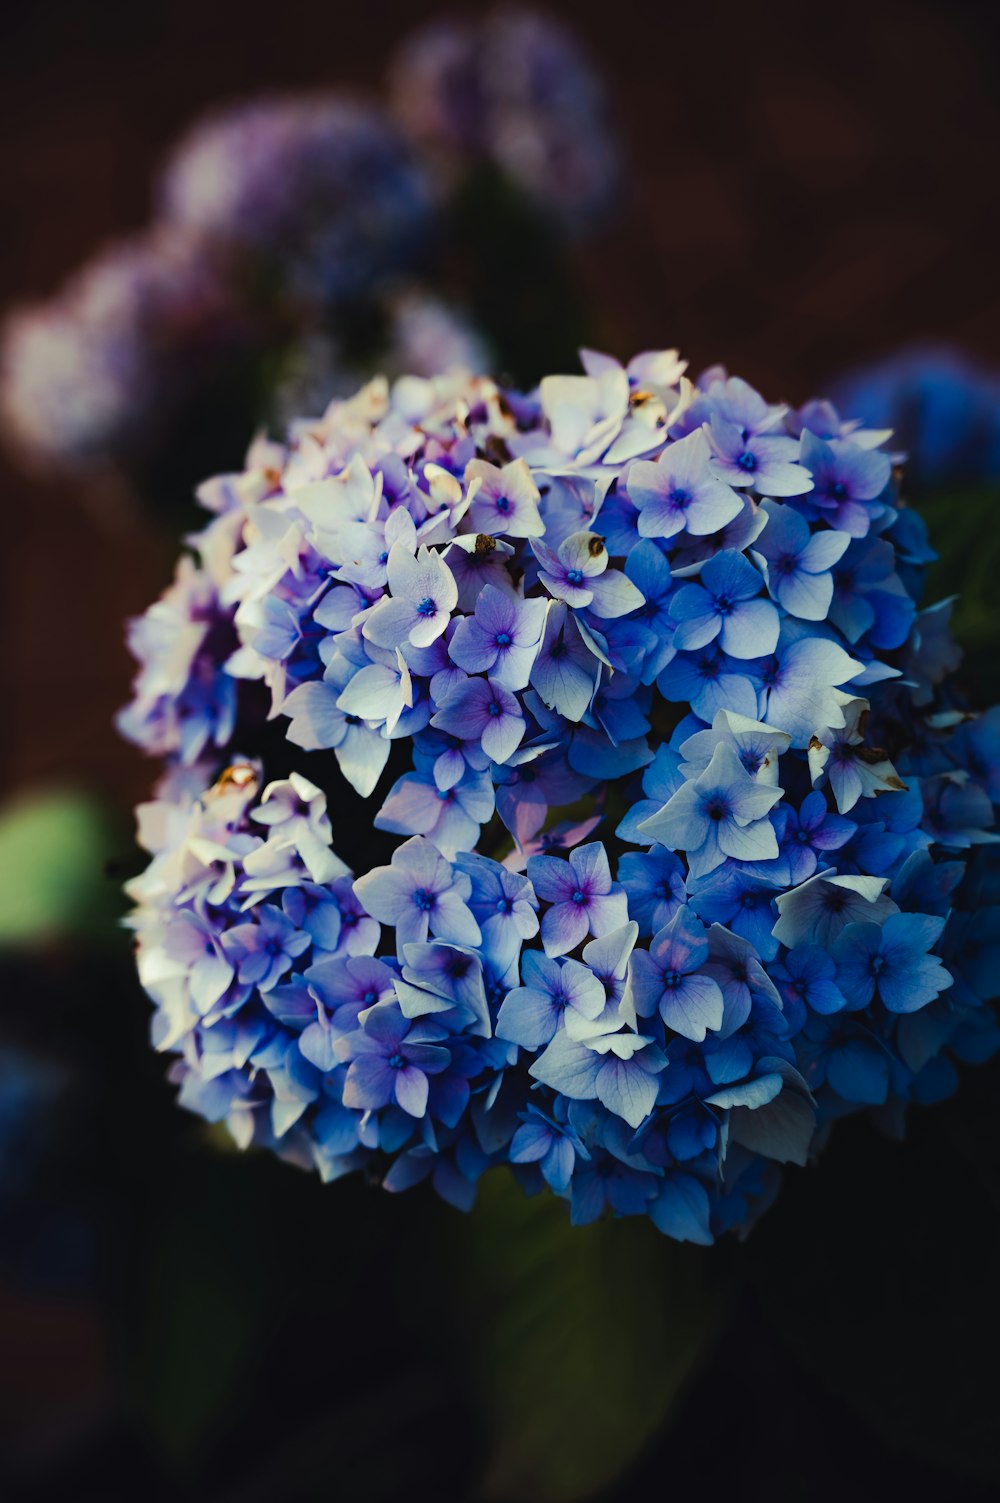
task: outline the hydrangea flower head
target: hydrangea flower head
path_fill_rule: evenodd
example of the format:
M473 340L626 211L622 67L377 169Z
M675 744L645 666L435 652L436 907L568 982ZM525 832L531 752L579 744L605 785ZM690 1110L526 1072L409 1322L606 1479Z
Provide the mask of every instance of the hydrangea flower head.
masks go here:
M986 1056L1000 1041L990 1006L999 989L997 710L976 718L955 691L947 611L919 602L926 549L877 434L834 417L826 403L795 412L716 370L693 385L672 350L618 362L588 351L583 376L551 376L527 394L467 374L373 382L250 454L245 471L202 487L212 516L167 593L130 632L140 669L121 730L169 764L155 799L138 813L150 865L131 885L140 974L154 1004L153 1043L171 1056L182 1105L330 1179L362 1167L394 1192L426 1180L451 1203L468 1208L483 1173L505 1163L525 1186L567 1199L574 1224L605 1214L648 1216L665 1235L702 1243L751 1221L770 1199L782 1165L808 1163L838 1117L872 1105L898 1113L958 1082L954 1060ZM371 855L371 828L392 838L386 857ZM361 869L353 875L334 852L354 844Z
M613 200L621 175L618 144L611 126L601 81L573 32L552 18L526 8L499 6L475 21L435 21L418 30L399 47L389 70L389 90L395 113L405 130L434 154L441 170L451 177L483 161L499 169L556 224L569 231L583 228Z
M38 467L98 469L118 459L140 455L183 403L199 368L242 353L247 345L246 321L234 297L227 264L182 229L161 225L105 249L74 275L50 301L14 310L5 323L0 358L0 417L13 446Z
M402 137L380 110L337 95L289 95L251 101L197 123L175 149L165 169L160 192L163 220L281 269L295 294L326 305L360 293L375 279L410 262L426 227L429 204L422 172Z

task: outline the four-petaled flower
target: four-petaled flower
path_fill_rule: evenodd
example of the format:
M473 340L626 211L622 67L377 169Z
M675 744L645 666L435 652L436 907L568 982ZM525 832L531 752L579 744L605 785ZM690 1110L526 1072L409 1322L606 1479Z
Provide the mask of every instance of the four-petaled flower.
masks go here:
M499 683L481 678L469 678L450 692L431 721L432 726L465 740L478 740L484 752L494 763L505 763L514 754L525 733L526 725L520 704L514 694Z
M608 555L604 539L594 532L580 531L567 538L555 550L539 540L532 540L531 546L539 565L539 579L552 596L576 609L587 609L600 618L617 618L641 606L644 599L635 584L621 571L608 569Z
M723 1019L723 997L719 984L702 971L710 955L705 927L689 909L680 906L668 923L654 935L648 950L635 951L631 961L629 979L630 994L637 1014L645 1019L659 1013L665 1025L674 1032L694 1041L704 1040L707 1032L720 1029Z
M354 891L369 913L382 923L395 927L398 947L410 941L426 939L429 930L440 938L463 944L480 944L481 932L466 903L472 891L469 876L455 870L430 842L418 835L398 847L389 866L377 867L354 882Z
M350 1062L343 1088L343 1105L365 1111L379 1110L394 1102L412 1117L423 1117L427 1109L430 1076L446 1070L451 1060L450 1051L440 1044L447 1036L446 1030L426 1021L409 1022L394 1001L377 1002L365 1015L362 1028L346 1036L336 1047L337 1054Z
M764 585L759 572L736 550L725 550L706 563L701 572L701 583L683 585L673 597L669 611L677 623L673 640L675 648L690 650L701 648L718 638L724 652L733 657L747 659L764 656L774 651L778 641L780 621L776 608L769 600L757 599Z
M525 954L522 967L523 985L509 992L500 1009L496 1027L497 1036L530 1049L537 1049L552 1038L569 1010L588 1020L599 1018L606 1004L603 985L586 965L569 959L560 960L532 951Z
M732 488L716 477L709 464L710 452L704 432L697 430L665 448L656 463L637 459L628 469L626 482L629 498L639 512L638 529L641 537L669 539L684 531L699 536L716 533L740 513L743 502Z
M567 860L541 855L531 857L528 862L528 875L539 898L550 905L542 917L541 934L546 956L560 956L576 948L588 934L604 935L628 921L627 895L620 884L612 881L609 863L603 844L594 842L572 850Z
M832 953L837 965L838 982L852 1008L867 1006L875 994L891 1013L916 1012L951 984L952 978L937 955L928 953L943 930L944 920L938 917L914 913L896 913L888 916L882 924L864 922L847 924L834 943Z
M768 522L754 545L766 561L768 589L775 601L793 616L806 620L821 621L827 618L833 598L833 576L830 571L842 557L851 541L849 533L826 529L813 533L804 517L789 506L766 500L761 505Z
M801 454L802 464L813 475L813 487L807 498L808 509L817 512L833 527L854 537L865 537L868 533L873 519L881 509L878 499L888 485L891 469L888 455L865 447L846 439L825 441L806 429L802 436Z
M707 768L695 781L682 784L658 813L647 818L639 828L669 849L686 851L692 877L702 877L722 864L727 857L742 861L765 861L778 856L777 840L768 813L782 795L784 790L759 781L745 770L733 746L724 742L717 747Z
M539 512L539 492L528 466L522 458L498 468L484 460L472 459L466 467L465 479L468 486L474 481L479 482L470 506L470 521L477 532L488 535L502 535L518 538L538 538L544 535L545 527Z
M387 563L387 578L391 596L375 606L364 622L363 634L378 647L397 648L407 641L415 647L427 647L444 632L458 598L457 586L449 568L438 555L426 546L420 547L414 556L403 542L395 542L389 552Z
M546 603L539 599L525 600L487 583L477 598L473 615L460 620L449 645L451 659L468 674L488 673L492 681L512 691L526 688L545 624Z

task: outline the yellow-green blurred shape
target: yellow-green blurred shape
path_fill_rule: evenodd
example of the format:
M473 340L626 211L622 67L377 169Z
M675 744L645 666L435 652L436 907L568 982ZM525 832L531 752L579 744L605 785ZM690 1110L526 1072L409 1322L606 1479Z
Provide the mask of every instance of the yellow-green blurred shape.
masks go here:
M97 939L110 932L121 906L117 885L106 873L106 863L118 844L108 814L95 797L71 788L17 793L0 808L0 948L23 947L66 937Z

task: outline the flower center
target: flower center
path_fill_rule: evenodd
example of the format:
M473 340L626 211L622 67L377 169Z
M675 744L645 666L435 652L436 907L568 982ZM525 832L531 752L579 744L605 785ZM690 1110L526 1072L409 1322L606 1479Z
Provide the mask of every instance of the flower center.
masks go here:
M574 568L567 571L567 582L573 585L578 586L582 584L584 576L581 569Z
M579 906L585 904L587 900L586 895L582 890L578 889L572 893L571 900L573 903Z
M510 634L505 631L500 631L495 638L495 643L498 648L507 648L511 643L512 639Z
M417 888L413 894L413 902L418 909L424 912L429 912L433 909L435 901L435 895L426 889L422 888Z
M432 598L426 597L417 605L416 609L418 614L424 617L430 617L434 615L437 609L436 604Z
M501 704L496 701L491 701L487 710L488 715L494 718L500 717L503 713L503 708Z
M392 1069L397 1070L404 1068L406 1064L406 1059L401 1053L397 1052L389 1057L388 1064Z
M737 466L747 473L751 473L756 469L757 463L756 457L752 451L746 450L737 458Z

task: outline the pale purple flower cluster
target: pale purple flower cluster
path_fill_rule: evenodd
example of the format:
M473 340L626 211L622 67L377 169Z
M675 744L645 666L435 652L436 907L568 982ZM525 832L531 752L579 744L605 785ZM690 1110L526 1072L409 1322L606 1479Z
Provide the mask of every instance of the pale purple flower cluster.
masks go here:
M608 209L620 188L622 173L620 148L610 118L602 80L573 31L551 17L526 8L498 6L475 20L440 19L418 30L400 46L390 68L389 87L394 110L409 135L429 149L447 176L460 175L486 162L500 172L561 229L583 230Z
M881 440L819 402L791 412L717 370L692 385L673 350L618 361L585 351L583 375L547 377L528 395L467 375L378 381L292 428L285 444L255 444L246 471L207 483L201 498L216 514L169 594L132 632L142 668L124 730L174 765L156 803L141 811L140 834L155 860L130 890L157 1046L178 1055L183 1103L332 1177L364 1164L392 1190L429 1178L448 1200L467 1206L485 1169L509 1163L530 1191L548 1185L583 1223L603 1213L648 1215L667 1235L700 1242L749 1223L774 1192L782 1163L806 1164L838 1116L871 1107L896 1128L908 1101L934 1099L955 1087L955 1061L985 1058L1000 1042L990 1002L1000 989L994 807L1000 800L1000 710L972 717L949 684L957 660L944 609L920 602L929 549L922 523L902 502ZM332 853L326 808L347 810L329 754L358 795L378 797L375 827L400 838L390 861L350 877ZM264 787L257 751L281 732L296 774Z
M590 230L611 205L619 160L598 82L570 32L531 11L500 11L476 25L443 22L403 44L393 69L393 100L363 100L341 91L273 95L226 106L194 125L172 152L161 176L156 213L147 230L95 257L51 299L12 312L0 339L0 421L16 453L35 466L66 471L140 473L147 495L159 482L164 454L182 473L186 451L215 436L217 463L226 463L226 436L237 419L240 433L356 388L373 370L432 374L449 368L486 369L504 330L478 331L464 303L476 303L476 288L457 285L452 242L464 173L441 170L443 145L454 169L456 150L468 167L485 159L528 198L534 218ZM511 230L501 210L498 233L538 238L521 213ZM516 368L521 353L501 352Z
M375 282L412 264L428 226L428 191L422 167L401 135L378 108L341 96L300 94L256 100L206 118L181 140L166 167L161 188L162 218L211 243L219 243L243 262L243 276L275 280L284 298L323 307L366 293Z
M0 353L0 413L7 434L25 459L47 465L100 466L134 456L149 444L188 396L194 370L212 368L245 351L249 337L245 317L232 298L230 273L223 260L171 226L154 226L151 231L113 246L90 262L49 302L16 310L7 321Z
M164 173L159 214L144 233L111 248L82 269L54 299L12 314L3 343L0 411L11 440L29 459L56 467L124 466L149 457L193 398L218 386L240 393L237 357L246 368L268 351L274 363L286 344L358 298L382 293L388 279L415 265L428 228L430 203L426 173L387 115L375 106L328 94L277 97L231 108L197 125L174 152Z

